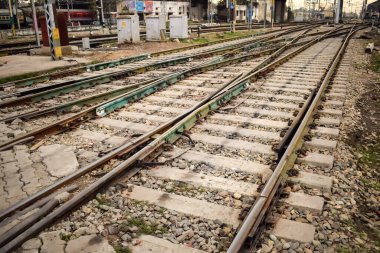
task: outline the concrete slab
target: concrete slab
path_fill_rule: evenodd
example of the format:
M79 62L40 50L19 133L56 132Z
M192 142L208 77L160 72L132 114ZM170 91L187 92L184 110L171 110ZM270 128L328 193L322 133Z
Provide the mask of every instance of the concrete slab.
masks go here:
M105 140L104 143L107 144L114 146L118 146L125 142L126 142L127 138L123 137L115 136L111 136L111 137Z
M240 136L263 139L276 140L280 140L280 136L279 133L257 130L243 128L239 127L223 125L213 124L208 123L204 123L200 125L195 128L213 131L218 132L222 132L226 134L236 134Z
M240 150L242 149L245 150L255 153L274 155L275 153L270 145L260 144L262 143L250 142L246 141L229 139L222 137L210 136L210 135L194 133L192 135L191 133L191 138L195 141L197 141L209 144L215 145L219 145L223 147Z
M146 201L151 204L157 205L168 209L187 214L205 218L211 220L219 220L227 224L233 225L236 229L240 223L239 218L240 209L236 209L234 208L216 204L201 200L195 199L173 194L168 193L156 190L135 185L132 192L127 192L126 195L128 198L140 201Z
M332 100L328 100L323 103L324 106L339 107L343 106L344 103L342 101Z
M108 242L105 238L99 235L87 235L79 237L73 240L68 241L68 243L65 250L65 253L117 253L114 249Z
M262 119L247 117L228 114L224 114L216 113L210 116L211 120L212 119L223 121L229 121L242 124L243 125L247 124L256 125L262 127L281 129L287 126L287 122L271 120L267 119Z
M246 104L257 106L256 105L260 106L269 107L281 108L290 109L299 109L298 102L297 104L293 103L275 102L266 101L250 99L244 100L245 105Z
M302 243L306 243L311 242L314 238L315 229L312 225L285 219L280 219L278 220L277 220L273 229L271 233L275 235L278 238L293 241L297 241Z
M60 61L52 61L50 56L39 56L17 55L12 55L10 56L5 56L1 57L1 61L6 63L0 67L0 78L9 77L15 75L25 74L28 73L44 71L59 67L68 66L72 67L76 65L71 62L62 60ZM78 62L83 63L90 62L84 58L70 58Z
M265 93L260 93L250 92L245 93L251 97L271 98L273 98L279 100L295 101L302 102L306 100L301 96L297 96L281 95L277 95Z
M257 109L249 107L239 107L234 110L235 111L239 113L250 114L255 114L267 116L276 117L286 119L290 119L294 117L292 113L285 112L272 110L267 110Z
M327 94L327 97L331 99L331 98L335 98L344 99L346 95L345 93L331 92Z
M161 112L175 114L179 114L185 112L186 110L185 108L181 108L167 107L155 105L138 103L139 104L134 104L129 108L142 111L157 112Z
M162 96L175 97L173 98L177 97L180 97L184 95L184 92L182 91L173 90L169 89L171 90L164 90L157 93L158 96Z
M40 154L43 159L44 164L47 166L47 170L49 174L55 177L62 177L67 175L75 171L79 166L77 159L71 147L63 145L57 144L52 144L54 145L42 146L39 148Z
M326 117L320 117L317 121L318 124L320 125L335 126L339 126L341 121L338 119Z
M343 112L341 110L333 109L325 108L327 109L320 110L319 112L323 115L328 114L326 115L342 116Z
M315 214L320 214L322 211L324 203L324 199L321 197L317 196L313 196L299 192L291 192L288 198L284 199L283 202L298 208L300 209L307 210Z
M142 242L137 245L134 245L130 246L131 249L133 253L145 253L149 252L156 253L205 253L205 251L203 251L196 249L180 244L174 244L164 239L163 239L148 235L141 235L138 239Z
M334 160L334 157L330 155L321 154L317 153L310 153L306 156L302 158L297 158L297 161L302 163L306 163L312 166L326 168L332 168Z
M65 253L65 252L64 248L66 243L65 241L61 239L61 231L54 231L50 232L42 233L39 236L42 241L42 246L40 250L41 253Z
M264 86L269 87L280 87L293 88L297 88L301 87L301 85L296 83L292 83L290 84L279 81L275 82L276 81L268 81L266 82L265 82ZM315 87L315 86L309 83L310 84L305 84L305 82L302 86L302 88L311 88L311 89ZM310 77L310 75L307 76Z
M127 118L136 119L144 119L150 121L157 122L161 123L166 122L170 120L170 118L161 116L145 114L146 113L133 112L123 111L119 113L119 116Z
M118 129L123 130L127 129L138 132L146 132L154 128L156 126L150 126L145 124L130 122L119 120L112 119L108 118L100 118L93 121L96 123L102 125L104 125Z
M323 136L338 137L339 135L339 130L338 128L320 127L316 127L316 129L311 130L311 133L318 136Z
M173 85L171 88L178 90L184 91L191 90L199 91L210 92L210 93L216 90L216 88L204 87L191 86L176 84L177 85Z
M295 183L299 183L303 185L307 186L311 188L315 188L322 189L322 190L330 192L331 190L333 181L331 177L316 174L302 171L300 171L298 175L295 177L289 177L288 180Z
M216 167L220 169L228 169L240 171L243 171L250 174L261 175L264 181L272 174L272 169L271 171L269 165L266 165L254 162L225 157L223 156L214 155L202 152L192 151L192 150L185 152L181 149L176 148L175 150L170 152L165 153L169 154L174 157L179 154L183 154L179 157L188 161L195 161L201 163L208 164L209 166Z
M157 94L154 96L149 96L145 98L144 99L144 100L152 102L163 103L169 103L175 105L183 105L192 106L196 104L197 102L198 101L190 100L179 99L164 97L162 97Z
M327 140L313 137L311 141L309 141L305 142L305 145L309 147L317 148L322 149L334 150L336 148L337 142L335 141Z
M310 94L310 90L304 89L285 88L273 87L267 87L263 86L265 87L260 87L263 89L273 91L280 91L280 90L282 91L294 93L305 94Z
M226 190L232 193L238 193L242 195L255 196L258 194L257 189L258 185L241 181L229 179L197 173L192 172L187 169L183 170L170 167L157 167L159 168L154 168L149 171L149 174L155 177L167 179L186 183L211 189L220 190Z
M74 135L83 137L84 138L100 142L110 137L111 136L102 133L96 132L91 131L82 129L78 129L73 132Z

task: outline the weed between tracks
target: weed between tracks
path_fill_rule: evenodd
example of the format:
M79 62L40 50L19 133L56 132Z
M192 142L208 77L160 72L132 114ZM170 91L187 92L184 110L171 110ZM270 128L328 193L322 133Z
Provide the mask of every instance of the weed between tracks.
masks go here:
M138 229L138 234L141 234L154 235L156 231L161 231L161 233L167 233L168 231L168 229L159 225L158 223L152 222L147 222L141 218L131 218L126 222L128 223L124 223L120 226L124 227L123 226L127 227L130 226L136 226L139 230Z

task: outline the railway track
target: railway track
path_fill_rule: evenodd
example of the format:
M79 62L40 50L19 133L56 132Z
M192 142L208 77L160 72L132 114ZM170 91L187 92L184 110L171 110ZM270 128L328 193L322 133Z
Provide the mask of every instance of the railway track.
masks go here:
M334 164L334 154L338 144L339 129L344 113L344 105L347 92L346 88L348 81L348 70L352 60L352 55L345 54L336 60L340 62L331 75L331 79L320 85L325 89L321 94L317 94L320 98L312 114L308 113L300 129L306 126L302 134L303 141L295 139L294 143L299 152L294 165L290 166L286 182L283 183L281 193L277 197L277 204L273 205L271 212L266 219L270 222L266 227L261 227L263 234L258 240L256 251L261 247L262 251L275 249L280 250L289 246L293 249L301 247L316 251L324 252L326 247L319 242L325 237L333 236L328 230L323 213L326 205L330 205L329 200L334 184L330 171ZM284 235L282 229L285 224L294 230L299 229L299 233ZM307 237L315 242L308 246L305 241ZM280 233L277 239L274 233ZM282 243L279 238L287 240ZM315 158L309 159L313 154Z
M46 74L30 78L19 80L14 81L9 83L1 84L4 86L15 85L19 87L24 86L29 86L37 82L52 80L56 78L60 78L71 75L75 75L89 70L93 71L109 67L112 67L125 64L136 59L134 57L130 57L113 61L103 62L100 63L62 71L57 71L53 73ZM241 37L239 38L232 38L213 42L188 46L181 48L157 52L149 55L146 54L138 56L138 60L144 59L150 56L153 57L162 55L167 54L179 52L186 50L199 48L206 47L219 44L220 43L230 43L236 40L242 39ZM257 37L264 35L268 35L272 33L278 33L282 31L271 30L267 32L255 35ZM292 28L286 29L285 28L283 32L289 31L293 29L298 29L303 26ZM252 37L250 35L245 37L246 38Z
M15 44L6 44L0 46L0 54L16 54L27 53L31 49L39 48L34 44L35 42L32 38L32 40L24 42L19 42ZM90 37L90 45L93 47L98 47L103 44L112 43L118 40L114 33L109 35L97 36ZM197 27L190 27L190 31L193 33L200 33L201 34L215 32L221 32L230 31L231 27L227 25L222 25L215 27L211 27L201 28L200 32ZM306 24L308 23L291 23L287 24L275 24L275 27L286 27ZM77 39L71 38L70 45L81 46L82 42L81 38ZM248 25L236 25L236 30L248 30L250 29ZM145 30L140 32L141 39L146 39L146 34ZM253 25L251 29L259 29L263 27L263 25ZM167 34L170 32L167 30Z
M98 63L62 71L53 72L46 75L42 75L25 79L12 81L12 82L1 84L2 87L14 86L18 87L29 86L41 82L74 75L88 71L94 71L126 64L135 61L140 61L146 59L150 57L156 57L167 54L173 54L170 56L174 57L175 53L182 52L188 50L187 54L191 54L191 53L196 51L200 52L209 50L216 49L223 47L223 45L227 46L235 44L238 46L239 44L242 45L247 44L251 42L252 36L248 36L241 38L235 38L218 41L210 43L201 44L197 45L192 45L181 48L169 50L161 51L155 53L138 55L139 56L119 59L117 60ZM270 32L263 33L253 37L259 38L262 36L279 33L282 31L269 31ZM300 27L294 29L296 30L302 28ZM294 30L293 29L289 29L288 31ZM196 49L192 51L191 49ZM287 31L282 32L284 33Z
M182 75L184 70L203 61L200 59L199 61L195 60L182 65L155 71L149 71L143 74L112 82L108 84L102 84L110 81L109 75L102 74L105 72L109 74L109 70L95 72L96 75L100 75L101 79L97 78L94 82L91 78L84 77L85 83L79 76L75 82L69 81L68 86L64 86L60 88L54 85L45 85L32 89L24 90L19 98L13 99L6 99L0 103L0 105L3 109L4 116L1 121L9 123L16 119L20 119L25 120L42 116L50 113L59 112L71 112L74 106L77 110L79 106L89 105L89 104L118 96L156 80L157 76L161 76L160 82L174 82ZM233 44L234 48L229 45L225 46L223 50L218 49L217 53L222 53L228 50L230 55L232 49L236 51L243 51L240 55L244 55L246 50L254 44L253 50L260 50L249 54L245 57L254 57L264 53L269 53L276 49L255 48L273 36L264 39L249 41L251 40L244 40L238 44ZM185 60L186 61L195 55L188 52L188 56L182 56L179 61L176 55L170 57L174 59L173 63ZM208 66L201 66L186 72L186 75L191 75L204 70ZM205 55L207 56L212 55L215 49L211 47L211 52L203 49L204 53L195 52L198 57ZM49 122L38 119L31 123L33 127L44 125ZM128 73L133 71L122 71L112 68L113 73L123 72L121 77L128 75ZM85 87L80 92L70 96L69 92L80 88ZM81 94L86 94L86 98L81 98L73 101L73 98L83 95ZM211 57L211 60L217 62L225 57L217 59ZM99 85L103 89L93 89L94 85ZM30 94L30 91L41 91L35 94ZM156 62L161 60L154 60L154 65L158 65ZM138 69L147 69L147 67L138 67ZM30 126L24 126L24 129L30 129ZM131 69L131 66L126 66L126 70ZM61 96L62 93L69 93L68 95ZM58 120L53 117L51 121ZM126 87L120 86L127 83ZM165 63L170 60L164 59ZM95 95L89 96L92 92ZM178 74L173 74L176 70ZM62 85L62 81L57 85ZM74 86L78 83L79 87ZM227 65L228 61L223 63ZM143 63L136 62L139 65ZM235 56L235 59L240 56ZM137 69L132 67L133 70Z
M328 39L328 34L303 44L296 45L302 34L275 52L270 57L252 58L239 56L234 58L242 58L206 70L200 74L180 77L179 81L149 96L140 96L135 92L96 107L96 114L103 116L82 123L79 128L46 138L33 145L32 152L25 146L16 146L11 150L0 153L1 157L5 157L19 166L20 174L30 173L17 163L48 159L52 146L75 147L88 159L91 152L95 160L64 176L56 171L49 171L54 183L38 192L25 181L29 177L21 176L24 195L18 198L24 199L0 213L3 227L10 230L13 219L8 217L17 210L41 207L29 220L21 222L2 237L0 241L1 252L8 252L54 223L58 217L62 217L116 178L117 182L78 211L82 215L89 208L90 225L100 232L93 222L111 219L116 209L126 213L109 225L121 230L123 226L129 228L122 232L124 239L116 238L113 243L128 242L134 252L146 252L150 247L161 253L172 247L181 252L220 251L238 252L252 232L252 227L259 227L266 210L260 206L263 200L265 208L270 206L272 195L283 180L277 176L285 174L291 161L289 153L295 153L297 149L293 143L299 144L304 135L305 127L310 120L331 77L343 53L351 32L342 43L342 37ZM57 198L46 197L70 182L79 186L79 192L60 207ZM139 230L146 226L156 228L151 233L154 237L144 235L130 244L136 233L128 237L130 230ZM337 112L326 108L322 113L328 116L318 118L330 123ZM325 143L320 139L311 139L311 148ZM318 126L314 132L323 134L328 130ZM52 229L59 230L64 225L56 224ZM305 156L301 160L312 160L313 156ZM198 249L193 251L182 244ZM68 149L62 153L73 154ZM255 213L258 206L262 213ZM62 191L73 191L73 187ZM80 221L76 226L84 226Z

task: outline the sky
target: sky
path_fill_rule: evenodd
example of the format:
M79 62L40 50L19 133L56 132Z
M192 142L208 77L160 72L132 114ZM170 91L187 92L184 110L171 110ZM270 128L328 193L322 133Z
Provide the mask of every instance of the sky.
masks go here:
M352 9L352 12L355 12L359 14L361 10L363 2L363 0L344 0L343 6L345 12L350 12ZM295 8L305 7L305 4L306 0L292 0ZM324 5L331 6L334 2L334 0L320 0L321 6L326 6ZM377 0L367 0L367 4L369 4L376 1ZM287 4L289 4L291 0L287 0ZM318 0L314 0L316 1Z

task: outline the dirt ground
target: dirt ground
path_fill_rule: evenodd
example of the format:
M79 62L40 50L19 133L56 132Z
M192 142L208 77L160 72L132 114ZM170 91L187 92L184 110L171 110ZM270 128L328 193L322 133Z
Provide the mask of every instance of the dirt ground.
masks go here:
M350 151L356 158L356 165L356 176L352 177L348 174L346 178L357 185L351 186L355 192L355 199L357 206L357 210L352 216L352 220L347 220L347 224L353 233L360 237L364 241L357 240L354 248L346 248L347 245L342 247L339 252L343 253L350 252L379 252L380 248L380 52L374 52L373 56L367 55L365 60L360 62L356 59L353 59L356 65L356 71L350 75L353 81L357 86L357 99L352 110L356 112L355 116L352 120L353 126L345 141ZM367 43L375 41L380 46L380 35L376 39L362 40L358 39L362 45L361 50L364 50Z

